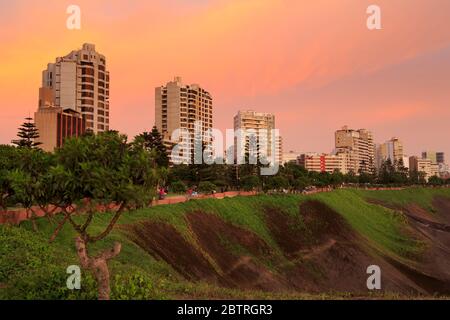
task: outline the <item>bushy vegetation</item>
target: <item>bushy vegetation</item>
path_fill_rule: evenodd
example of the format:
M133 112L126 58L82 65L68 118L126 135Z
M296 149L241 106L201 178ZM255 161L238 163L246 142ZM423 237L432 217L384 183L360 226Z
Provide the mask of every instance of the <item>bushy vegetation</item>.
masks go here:
M229 297L276 298L275 294L256 292L242 292L216 287L202 283L190 283L184 280L167 264L154 258L131 241L123 230L122 226L151 220L164 221L172 225L190 241L195 242L186 223L185 216L189 212L200 211L218 215L225 220L254 232L267 242L276 251L280 251L267 226L263 208L268 207L276 208L288 215L298 215L299 205L302 201L314 199L323 202L341 214L354 230L386 255L413 260L422 249L422 244L416 240L409 237L405 229L406 223L401 214L365 200L377 197L384 200L397 199L401 202L406 201L428 208L432 208L432 198L437 195L450 197L450 191L446 189L435 189L413 188L399 191L378 191L342 190L312 195L264 195L218 199L194 200L179 204L146 208L124 213L108 238L91 246L92 255L101 252L117 241L122 242L122 252L110 263L111 275L111 299L170 299L182 297L192 297L205 298L212 297L225 298ZM54 243L48 245L48 240L54 228L44 217L36 220L39 232L34 232L30 221L23 223L20 227L0 226L0 299L95 299L97 295L95 278L88 272L82 273L82 291L66 289L66 267L78 263L77 253L73 245L73 239L78 233L68 225L64 225ZM95 214L90 227L91 232L97 232L105 229L115 213ZM84 216L75 216L75 224L84 221ZM287 299L295 296L282 296Z
M180 165L169 168L165 147L157 130L139 135L129 143L126 136L113 131L66 140L64 146L52 153L41 151L32 139L38 134L33 127L25 126L16 147L0 146L0 210L16 207L25 208L29 219L18 227L0 226L0 298L41 299L143 298L166 298L167 285L174 295L183 293L191 284L179 284L179 277L162 262L156 261L126 238L122 232L115 230L117 224L134 223L141 220L154 219L168 221L193 242L184 214L197 210L218 215L225 220L253 231L278 250L276 243L268 231L264 216L265 207L275 207L287 214L298 215L298 206L307 196L295 194L311 186L339 186L345 183L384 183L393 185L423 182L419 178L405 178L404 173L386 164L379 175L308 172L296 164L287 164L274 176L260 176L261 165ZM324 202L342 215L354 229L387 254L410 258L420 252L420 244L403 233L404 222L398 213L364 201L368 196L399 203L414 202L432 211L431 198L438 192L446 195L446 190L409 189L398 193L380 192L375 195L361 191L341 190L328 194L309 196ZM150 207L158 186L168 186L172 192L182 193L193 187L204 193L232 190L255 190L267 192L267 195L218 200L214 199L199 200L170 206ZM66 267L78 263L84 270L82 291L71 291L66 288ZM37 208L44 213L44 218L37 218ZM113 269L113 278L109 277L109 267ZM430 183L442 184L434 178Z
M243 190L248 191L255 190L267 192L275 191L300 192L310 187L336 187L344 185L361 186L393 187L417 185L423 185L440 186L450 183L450 180L444 180L435 176L426 181L422 172L410 172L400 164L393 165L388 159L383 164L378 172L368 173L361 172L357 175L353 172L343 174L338 171L332 173L308 171L294 163L288 163L281 167L275 176L260 176L261 166L245 164L238 166L225 164L221 165L177 165L169 169L168 184L182 182L189 187L198 187L201 182L210 182L221 187L221 190Z
M11 148L5 147L0 150L0 163L6 164L0 175L0 182L2 197L2 207L6 208L8 204L21 205L26 211L36 233L38 229L36 207L42 210L53 230L48 239L52 242L66 224L72 227L76 233L75 245L77 250L80 265L94 274L99 290L99 298L108 299L110 295L109 279L107 262L120 253L121 243L115 242L112 249L106 249L94 256L88 255L88 246L105 238L111 231L124 211L144 207L150 204L159 182L164 175L164 170L159 170L154 150L148 150L148 142L140 136L128 144L126 136L111 131L96 135L88 134L80 138L66 140L64 146L52 153L43 152L34 145L20 144L20 148ZM102 206L115 213L102 231L90 228L95 217ZM81 221L74 215L83 216ZM57 211L62 213L55 217Z

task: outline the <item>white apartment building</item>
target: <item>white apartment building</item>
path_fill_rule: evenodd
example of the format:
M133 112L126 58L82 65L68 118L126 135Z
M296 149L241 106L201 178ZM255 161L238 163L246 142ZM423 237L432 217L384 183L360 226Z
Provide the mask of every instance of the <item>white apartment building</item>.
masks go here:
M206 142L211 142L211 137L207 134L207 130L213 128L213 119L212 115L213 107L213 100L211 94L197 84L192 84L188 85L183 83L181 77L175 77L174 80L169 82L165 85L155 88L155 125L169 144L190 143L185 139L191 139L191 143L186 145L185 152L180 152L178 161L191 162L194 146L192 142L194 138L195 124L200 125L201 139ZM175 139L174 134L175 130L184 130L189 133L190 138L182 137Z
M343 174L348 173L349 155L346 153L341 153L336 155L324 154L301 154L298 158L298 162L300 166L304 167L307 171L324 172L332 173L337 170Z
M336 154L346 154L348 157L347 169L357 174L361 172L372 173L374 169L375 163L374 151L375 151L372 133L365 129L354 130L344 126L342 129L335 132L335 140Z
M249 137L254 136L255 137L259 152L258 157L266 157L270 162L273 158L278 164L281 164L283 160L283 155L282 138L276 133L275 120L275 116L270 113L264 113L251 110L244 111L239 111L237 115L234 118L234 131L236 132L240 131L242 133L239 137L235 137L234 147L235 159L236 161L239 157L242 164L244 161L246 151L245 149L249 142Z

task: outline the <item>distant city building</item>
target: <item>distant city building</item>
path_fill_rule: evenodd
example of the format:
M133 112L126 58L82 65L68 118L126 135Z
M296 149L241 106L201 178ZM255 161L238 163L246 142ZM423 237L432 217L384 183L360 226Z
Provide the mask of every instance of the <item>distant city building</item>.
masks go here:
M449 165L448 165L444 163L438 163L439 171L439 176L442 178L447 178L449 176L450 172L450 170Z
M375 150L372 133L365 129L354 130L344 126L342 129L335 132L335 151L336 155L343 154L347 154L346 158L348 162L346 166L349 171L353 171L356 175L362 172L367 173L372 173L375 166L375 158L374 154Z
M409 166L410 172L415 172L413 171L425 173L424 174L425 180L428 181L430 177L439 175L439 168L437 164L432 162L432 160L430 159L419 158L415 156L411 156L409 159Z
M394 137L382 144L376 146L375 151L375 167L379 170L382 164L389 159L393 165L399 166L402 161L404 166L403 151L403 145L399 139Z
M73 51L65 56L56 58L56 62L48 64L47 69L42 72L42 87L39 91L39 107L42 108L51 105L64 109L70 109L81 114L86 121L86 129L95 133L109 130L109 72L106 68L106 60L105 56L95 51L95 45L91 44L83 44L82 49Z
M437 161L436 152L434 151L426 151L422 152L422 159L427 159L431 160L432 163L437 163Z
M445 163L445 159L444 152L427 151L423 151L425 152L422 152L422 159L429 159L434 163L440 164L441 163Z
M300 152L290 151L289 152L285 152L282 157L283 159L283 164L289 163L293 163L298 164L298 159L301 154Z
M281 136L277 136L276 139L276 143L275 148L276 152L275 161L280 165L284 163L283 154L283 140Z
M168 146L186 143L186 148L187 152L180 152L178 161L190 162L192 158L194 147L193 143L189 144L189 140L192 142L194 138L195 124L200 124L201 128L198 128L201 133L201 139L206 142L211 142L211 137L205 132L213 127L213 99L209 92L204 89L197 84L185 85L180 77L175 77L173 81L168 82L165 86L155 88L155 124L157 128L162 135ZM184 130L189 132L189 137L181 137L174 139L173 134L175 130Z
M234 152L236 160L239 155L243 164L246 151L245 149L249 141L249 137L252 133L256 138L259 150L259 155L265 157L270 161L273 157L280 165L283 161L282 138L276 135L274 131L276 129L275 124L275 116L270 113L265 113L249 110L245 111L239 111L237 115L234 118L234 131L241 130L242 134L239 138L240 142L236 136L234 144L235 146ZM275 141L273 138L275 135Z
M42 143L39 147L45 151L52 152L57 148L61 147L67 138L80 136L85 133L86 123L84 119L80 113L71 109L63 109L59 107L47 106L49 107L40 107L34 116L36 128L38 129L39 137L36 141Z
M444 164L445 162L445 156L444 152L437 152L436 155L436 162L439 164Z
M324 154L302 154L298 157L298 161L299 165L309 171L324 172L333 173L334 171L338 171L344 174L348 173L349 155L348 153L341 153L336 155Z
M403 163L403 166L408 169L409 169L409 156L404 155L402 159Z

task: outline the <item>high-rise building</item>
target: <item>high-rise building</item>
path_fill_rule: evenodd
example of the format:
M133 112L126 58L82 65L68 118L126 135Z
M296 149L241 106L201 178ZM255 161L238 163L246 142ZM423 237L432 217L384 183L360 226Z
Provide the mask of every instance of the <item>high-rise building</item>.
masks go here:
M324 172L333 173L334 171L338 171L344 174L348 173L349 155L348 153L341 153L336 155L324 154L301 154L298 158L299 165L303 167L309 171Z
M65 56L56 58L56 62L48 64L47 69L43 71L42 78L42 85L39 96L39 108L50 105L64 109L70 109L81 114L86 121L86 129L95 133L109 130L109 72L106 68L106 60L105 56L97 52L94 44L83 44L82 49L73 51Z
M198 129L201 133L203 141L210 142L212 138L207 134L207 130L212 129L213 123L213 100L211 94L197 84L185 85L180 77L175 77L174 81L170 81L164 86L155 88L155 124L157 128L163 136L165 140L173 144L184 143L183 138L174 139L173 134L175 130L186 130L190 135L191 142L194 138L195 126L200 125ZM190 162L193 152L194 144L190 143L189 150L185 153L181 152L179 161Z
M404 163L403 156L403 145L401 141L397 138L394 137L380 145L377 145L375 149L375 166L378 170L384 162L389 159L393 165L399 166L403 161Z
M269 160L274 159L277 163L281 164L283 159L282 148L282 137L276 134L275 121L275 116L270 113L265 113L249 110L245 111L239 111L237 115L234 118L234 129L236 133L239 129L242 134L239 136L235 137L235 159L240 158L241 163L243 163L246 151L245 149L249 142L250 136L255 136L258 149L258 157L265 158Z
M342 129L335 132L335 152L337 155L343 153L347 155L348 162L347 166L348 170L358 174L362 172L367 173L372 173L374 169L375 163L374 150L375 152L372 133L365 129L354 130L344 126Z

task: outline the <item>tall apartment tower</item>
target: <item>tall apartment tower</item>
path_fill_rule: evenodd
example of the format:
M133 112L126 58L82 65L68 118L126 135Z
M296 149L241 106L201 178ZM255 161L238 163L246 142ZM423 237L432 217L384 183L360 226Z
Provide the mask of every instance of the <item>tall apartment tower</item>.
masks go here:
M375 164L377 169L380 169L383 162L389 158L393 165L399 165L402 161L404 166L409 164L404 164L404 159L403 144L398 138L394 137L382 144L376 146L375 157Z
M175 77L173 81L168 82L165 86L155 88L155 124L157 128L167 142L178 143L181 141L175 141L172 136L174 131L178 129L187 129L193 139L196 122L201 124L202 139L206 141L210 138L204 132L213 127L213 100L211 94L197 84L185 85L180 77ZM189 158L195 146L191 145L191 149L188 155L180 155L189 162Z
M275 141L273 138L273 130L275 129L275 116L270 113L263 113L250 110L245 111L239 111L237 115L234 118L234 130L236 131L240 129L243 133L240 137L241 141L237 141L237 136L235 139L235 158L237 158L239 154L244 157L245 153L245 148L249 140L249 137L247 133L253 131L258 141L257 142L260 147L260 154L266 156L269 160L273 157L280 165L282 162L282 156L283 152L282 145L282 140L281 136L275 136ZM241 149L238 151L239 145ZM274 151L276 155L272 155Z
M335 140L336 154L344 153L348 155L348 163L347 167L349 171L353 171L356 175L362 172L367 173L372 173L375 165L374 152L375 151L372 133L365 129L354 130L344 126L342 129L335 132Z
M109 72L106 68L106 60L105 56L97 52L94 44L83 44L82 49L73 51L65 56L56 58L56 62L48 64L47 69L42 72L42 86L39 97L39 107L43 107L50 102L54 106L64 109L70 109L81 114L86 122L86 129L96 133L109 130L109 87L110 77Z

